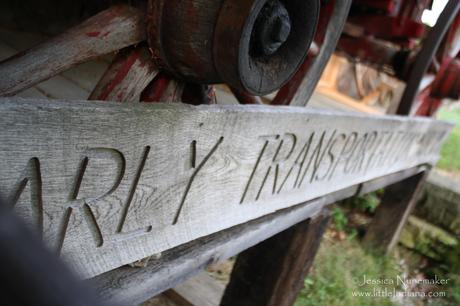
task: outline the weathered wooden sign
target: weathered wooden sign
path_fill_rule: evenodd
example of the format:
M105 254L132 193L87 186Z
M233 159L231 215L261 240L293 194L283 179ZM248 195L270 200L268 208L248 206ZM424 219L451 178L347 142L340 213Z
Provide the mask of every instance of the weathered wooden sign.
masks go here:
M187 242L271 213L371 179L419 165L435 163L442 143L451 128L448 124L420 118L376 117L293 108L252 106L190 106L178 104L122 104L94 102L23 100L13 98L0 100L0 162L1 166L0 191L14 203L14 209L38 230L50 247L59 252L85 277L90 277Z

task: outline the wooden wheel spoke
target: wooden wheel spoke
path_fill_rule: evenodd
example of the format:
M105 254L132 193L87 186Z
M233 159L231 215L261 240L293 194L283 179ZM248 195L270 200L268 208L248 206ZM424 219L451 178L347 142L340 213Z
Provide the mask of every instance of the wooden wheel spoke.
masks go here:
M185 83L181 81L176 80L168 75L164 73L159 73L150 83L147 87L143 92L141 96L141 101L144 102L156 103L161 102L169 103L172 102L182 102L182 95L185 87Z
M79 25L29 50L8 59L0 63L0 96L11 96L36 84L46 80L76 65L119 50L145 40L145 14L139 10L125 5L117 5L98 14Z
M94 89L88 100L103 100L123 102L139 102L142 92L158 73L158 70L151 58L150 52L145 44L141 44L136 47L128 48L119 53Z
M258 105L263 104L263 103L260 97L256 96L254 96L244 91L232 87L230 88L236 99L237 99L240 104L254 104Z

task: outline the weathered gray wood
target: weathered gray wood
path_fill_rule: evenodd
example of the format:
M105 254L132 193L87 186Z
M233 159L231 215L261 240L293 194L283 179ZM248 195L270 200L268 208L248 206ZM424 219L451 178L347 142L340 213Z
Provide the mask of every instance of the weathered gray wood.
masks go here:
M201 272L205 266L228 258L271 237L276 234L285 230L292 226L317 214L324 206L356 195L362 190L366 189L370 192L387 186L381 178L331 193L326 196L275 213L197 240L162 253L161 257L156 260L151 260L148 266L142 269L124 266L101 275L91 281L99 293L101 297L111 302L116 302L120 301L124 304L138 304L168 289L176 286L188 278ZM390 175L401 180L420 172L424 168L416 167L408 171L403 171Z
M69 69L60 75L75 83L88 92L91 92L103 74L107 69L112 59L113 55L107 55L90 62L83 63ZM4 29L0 29L0 61L4 60L18 53L26 50L37 45L42 42L46 41L49 37L32 33L9 31ZM19 95L24 98L23 92Z
M330 211L326 208L321 213L286 230L239 254L233 268L230 281L225 290L220 306L293 306L300 291L304 286L304 281L308 274L320 245L321 240L330 219Z
M10 96L15 94L70 68L75 65L118 50L142 41L145 37L145 14L137 9L127 6L119 5L102 12L83 23L29 50L0 63L0 96Z
M421 165L423 166L412 168L406 169L402 171L374 179L362 185L359 191L359 195L364 195L377 190L397 183L407 178L415 176L422 172L426 172L430 167Z
M150 262L146 268L138 269L124 266L96 277L90 280L91 284L104 300L131 305L140 303L168 289L176 286L191 277L203 271L206 266L234 256L241 252L306 219L318 213L324 205L352 196L356 193L358 185L347 189L298 206L275 213L194 241L162 253L161 258Z
M90 277L196 239L274 212L369 180L423 164L436 163L440 146L450 129L450 125L427 119L387 117L383 118L340 114L301 109L257 106L189 106L181 104L146 104L126 105L115 103L2 99L0 103L0 162L1 166L0 191L16 202L16 210L40 231L49 245L59 251L83 276Z
M21 92L17 96L24 98L37 98L70 99L86 99L106 69L108 65L101 60L97 60L76 66L64 72ZM0 30L0 61L10 57L33 45L39 39L34 35L28 35L27 33L9 32Z

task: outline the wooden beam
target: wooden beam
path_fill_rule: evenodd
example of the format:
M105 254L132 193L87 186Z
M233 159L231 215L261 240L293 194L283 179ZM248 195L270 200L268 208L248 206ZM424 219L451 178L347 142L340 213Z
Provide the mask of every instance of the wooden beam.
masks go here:
M315 258L321 239L330 219L330 212L326 208L317 215L306 221L300 223L253 247L240 254L233 269L230 282L227 287L220 306L291 306L295 303L297 296L304 284L305 279Z
M42 234L46 242L66 259L85 277L91 277L188 242L339 190L423 164L432 164L437 161L439 149L452 126L429 119L388 117L374 117L292 108L258 106L190 106L176 103L162 104L96 102L25 100L12 98L0 100L0 164L2 171L0 191L16 203L15 210Z
M117 5L98 14L79 25L26 51L12 57L0 63L0 96L11 96L15 94L64 71L76 65L140 42L145 39L145 13L135 8L124 5Z
M347 198L355 194L358 187L354 187L293 208L289 208L283 211L223 231L197 240L162 253L161 259L151 261L146 268L141 269L124 266L91 279L90 283L100 295L102 299L109 302L133 305L141 303L166 290L174 287L191 277L200 273L209 265L231 257L312 216L318 213L325 204L334 202L342 198Z
M356 195L362 190L374 191L386 186L386 181L380 178L376 181L371 181L329 194L323 197L275 213L194 241L162 253L159 259L149 261L149 265L142 269L124 266L96 277L90 281L102 298L108 302L132 305L139 304L164 291L174 287L189 278L203 271L206 266L234 256L247 249L317 214L327 205ZM392 179L398 178L402 180L419 172L424 168L417 167L406 171L391 175Z
M364 238L364 243L370 249L386 253L390 253L396 245L399 239L400 234L408 218L416 204L422 187L428 172L429 171L425 171L389 186L385 191L383 198L369 227Z

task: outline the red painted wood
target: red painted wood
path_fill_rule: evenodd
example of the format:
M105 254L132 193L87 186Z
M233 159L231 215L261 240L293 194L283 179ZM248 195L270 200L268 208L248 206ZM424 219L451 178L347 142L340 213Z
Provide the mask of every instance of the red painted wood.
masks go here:
M124 50L118 54L113 62L96 86L88 100L103 100L125 102L139 102L141 94L153 78L157 75L158 70L151 58L150 52L145 44L141 44L136 47L131 47Z
M11 96L38 83L48 79L74 66L79 64L137 43L145 39L145 14L139 10L125 5L117 5L98 14L79 25L31 49L10 58L0 63L0 96Z

